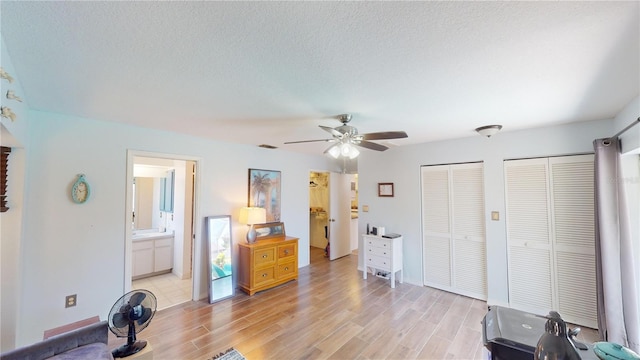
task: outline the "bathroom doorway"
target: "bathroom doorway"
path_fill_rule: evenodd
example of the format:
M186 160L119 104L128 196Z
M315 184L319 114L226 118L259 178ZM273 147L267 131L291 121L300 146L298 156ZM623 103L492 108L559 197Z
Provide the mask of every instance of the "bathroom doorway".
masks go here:
M194 209L196 181L196 161L146 153L143 155L134 153L130 158L132 168L129 181L127 217L130 221L130 235L127 240L128 246L127 255L130 275L126 280L130 289L147 289L154 293L158 301L158 309L164 309L184 302L191 301L194 297L193 255L194 251Z

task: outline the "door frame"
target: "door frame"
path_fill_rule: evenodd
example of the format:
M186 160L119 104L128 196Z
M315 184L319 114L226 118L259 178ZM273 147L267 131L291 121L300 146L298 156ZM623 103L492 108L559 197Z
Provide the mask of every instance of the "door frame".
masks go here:
M201 269L203 264L199 261L203 258L202 250L202 236L197 230L202 228L202 220L199 215L200 211L199 201L200 177L202 163L201 158L197 157L174 154L143 151L127 149L126 179L125 200L125 219L124 276L122 280L123 286L123 293L131 292L132 262L132 242L133 230L130 225L131 215L133 208L132 189L133 191L133 177L134 157L144 157L188 161L194 162L196 168L195 172L193 189L192 220L192 250L191 254L192 260L191 266L192 276L192 300L197 302L201 297L201 287L199 286L203 281L201 272L196 269Z

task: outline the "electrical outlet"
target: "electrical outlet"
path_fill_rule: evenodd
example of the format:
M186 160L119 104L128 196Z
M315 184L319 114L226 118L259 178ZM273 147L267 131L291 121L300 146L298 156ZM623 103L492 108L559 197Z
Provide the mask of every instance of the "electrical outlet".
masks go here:
M76 306L77 302L77 294L72 294L74 295L69 295L65 297L65 308Z

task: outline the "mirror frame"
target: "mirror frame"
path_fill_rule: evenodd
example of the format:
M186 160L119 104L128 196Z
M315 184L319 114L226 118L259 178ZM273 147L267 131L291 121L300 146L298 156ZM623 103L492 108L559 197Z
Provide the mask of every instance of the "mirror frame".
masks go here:
M234 296L235 294L235 285L233 267L234 263L233 254L233 250L234 244L232 238L231 215L221 215L217 216L209 216L205 217L205 225L206 229L205 234L207 241L208 284L209 303L213 303ZM218 261L221 253L222 257L223 267L216 266ZM223 247L227 242L228 236L228 247L219 250L221 240ZM216 252L215 257L213 252ZM222 271L222 276L219 275Z
M255 224L254 228L256 231L256 241L272 238L279 237L284 237L286 236L284 224L283 222L271 222L273 223Z

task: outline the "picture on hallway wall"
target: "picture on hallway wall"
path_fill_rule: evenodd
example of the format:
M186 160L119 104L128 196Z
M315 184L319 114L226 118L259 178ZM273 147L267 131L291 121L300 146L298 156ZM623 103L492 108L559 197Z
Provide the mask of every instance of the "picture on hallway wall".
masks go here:
M253 169L249 169L249 177L248 181L249 185L248 206L266 208L266 219L267 223L272 222L281 222L281 172L273 170Z

